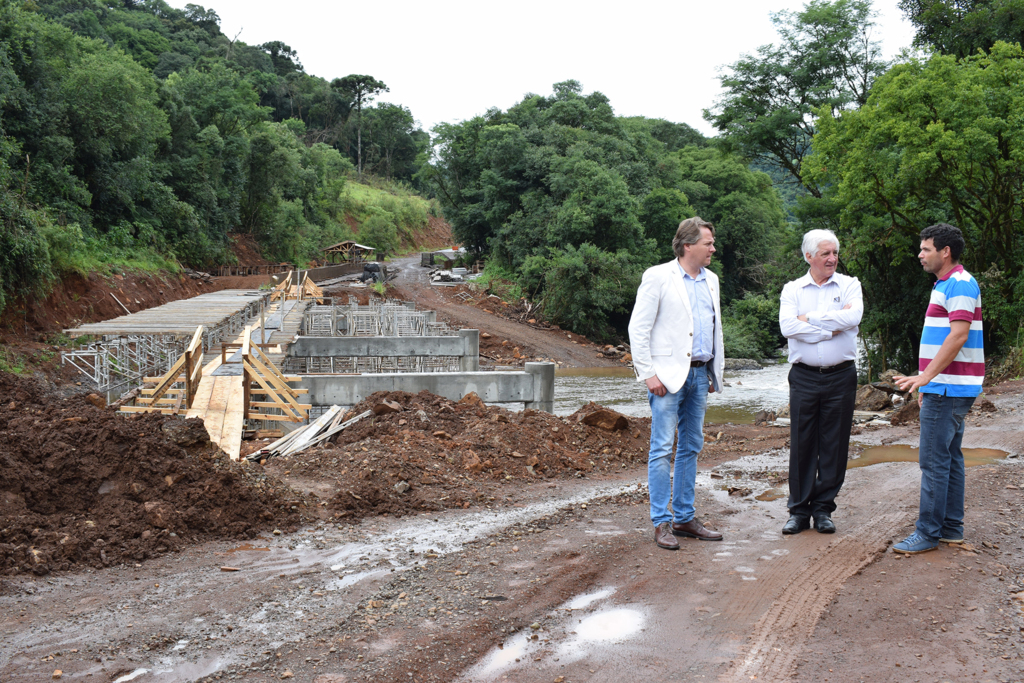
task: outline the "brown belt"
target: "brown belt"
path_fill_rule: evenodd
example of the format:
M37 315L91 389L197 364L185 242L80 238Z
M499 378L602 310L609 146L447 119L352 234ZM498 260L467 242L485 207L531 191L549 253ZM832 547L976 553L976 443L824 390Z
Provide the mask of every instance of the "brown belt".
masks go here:
M690 362L690 367L702 367L712 362L713 358L712 360L704 361L697 361L695 360Z

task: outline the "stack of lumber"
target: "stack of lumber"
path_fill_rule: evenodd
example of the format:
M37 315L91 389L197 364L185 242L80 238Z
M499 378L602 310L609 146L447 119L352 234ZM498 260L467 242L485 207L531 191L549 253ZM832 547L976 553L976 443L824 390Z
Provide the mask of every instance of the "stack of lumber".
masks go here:
M336 434L365 417L372 415L372 411L367 411L345 422L341 422L344 413L339 406L332 406L313 422L295 430L264 448L248 456L249 460L256 461L275 456L289 456L325 442Z

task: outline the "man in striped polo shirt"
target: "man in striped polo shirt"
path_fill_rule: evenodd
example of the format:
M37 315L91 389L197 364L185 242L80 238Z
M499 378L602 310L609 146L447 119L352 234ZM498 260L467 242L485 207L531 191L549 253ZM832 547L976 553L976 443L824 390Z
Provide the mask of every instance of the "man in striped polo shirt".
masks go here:
M898 553L913 554L934 550L940 542L963 543L965 468L961 447L966 415L981 391L985 372L980 289L976 280L958 263L965 245L961 230L942 222L922 230L919 258L924 270L937 276L928 307L920 346L918 375L894 378L901 391L919 391L920 425L919 465L922 473L919 515L914 533L892 547Z

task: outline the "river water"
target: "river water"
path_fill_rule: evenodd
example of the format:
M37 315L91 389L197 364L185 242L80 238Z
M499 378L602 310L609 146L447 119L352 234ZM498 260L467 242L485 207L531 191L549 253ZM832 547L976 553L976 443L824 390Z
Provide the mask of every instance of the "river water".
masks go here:
M566 368L557 370L555 382L555 414L568 416L587 403L593 401L629 416L649 417L651 413L644 384L636 381L632 368ZM752 423L754 414L763 409L778 409L788 404L788 373L791 366L787 363L766 366L759 370L725 372L726 385L721 393L714 393L709 396L708 409L705 421L709 423Z

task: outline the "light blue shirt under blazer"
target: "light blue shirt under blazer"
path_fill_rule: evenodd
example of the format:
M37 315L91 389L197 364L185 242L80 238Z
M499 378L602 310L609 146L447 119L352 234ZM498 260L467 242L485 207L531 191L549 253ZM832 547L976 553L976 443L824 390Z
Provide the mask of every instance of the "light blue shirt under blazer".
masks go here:
M691 277L679 264L679 267L693 314L694 336L692 355L692 361L710 361L714 355L714 349L715 315L713 301L707 281L705 269L702 267L696 278Z

